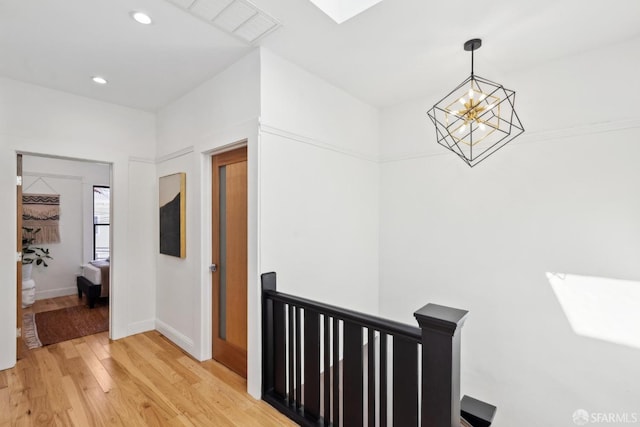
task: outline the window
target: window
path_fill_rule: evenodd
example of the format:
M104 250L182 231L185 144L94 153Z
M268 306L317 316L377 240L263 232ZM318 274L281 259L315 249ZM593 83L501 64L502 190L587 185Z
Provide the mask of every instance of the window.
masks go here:
M93 241L94 253L94 259L105 259L109 258L110 252L110 188L102 186L93 186L93 219L94 237Z

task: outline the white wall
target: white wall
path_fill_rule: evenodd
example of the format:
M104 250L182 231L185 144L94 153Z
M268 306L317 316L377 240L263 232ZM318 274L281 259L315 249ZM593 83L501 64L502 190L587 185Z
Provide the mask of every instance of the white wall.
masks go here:
M61 199L59 228L60 232L60 243L40 245L51 250L52 259L47 268L34 266L33 278L36 284L36 299L43 299L77 293L76 276L81 273L80 265L92 259L93 249L93 185L110 186L110 165L53 158L24 155L23 160L23 191L27 193L59 194Z
M141 330L153 329L153 300L155 277L153 243L155 236L148 224L150 218L154 218L157 211L154 205L139 203L135 212L130 210L130 200L147 197L139 192L143 189L142 181L155 189L155 172L145 161L155 157L155 119L152 114L96 101L6 79L0 79L0 207L0 236L16 236L16 210L15 181L17 152L32 153L111 163L112 173L113 224L112 229L113 255L112 259L111 336L116 339ZM0 289L0 370L15 365L16 287L11 284L16 282L15 241L7 237L0 245L0 272L4 285ZM149 297L133 301L131 297L141 290ZM144 279L134 281L130 271L135 268ZM132 233L139 239L134 245L130 244ZM135 176L137 181L129 180Z
M640 58L632 53L640 40L558 61L516 76L489 76L517 90L516 108L528 133L473 169L435 143L435 132L424 114L438 97L425 98L382 111L381 220L380 254L381 314L414 324L412 313L427 301L471 310L463 332L462 392L498 405L497 426L572 426L572 412L581 408L591 412L638 412L639 349L582 336L575 333L545 274L552 272L640 281L640 199L637 195L640 172L636 162L640 154L640 120L633 95L639 91ZM613 320L612 327L620 330L630 326ZM623 298L610 290L610 298Z
M279 290L375 314L378 310L378 165L375 160L378 154L378 111L341 90L268 51L262 50L261 92L260 183L261 271L277 271Z
M260 53L255 50L213 78L158 112L158 144L157 177L177 172L186 172L187 249L186 258L180 259L160 254L156 255L158 284L156 297L157 307L157 329L198 360L211 359L211 331L211 278L208 268L211 262L211 153L243 140L248 147L249 180L249 239L248 348L248 388L255 396L259 396L260 386L259 306L257 254L257 130L260 105L259 96Z
M357 297L359 308L377 312L377 188L378 172L376 163L370 160L377 154L377 111L287 62L263 49L253 52L220 74L160 111L158 115L158 176L179 172L187 172L187 258L180 259L158 254L157 328L200 361L211 357L211 280L208 266L211 262L210 233L211 153L246 139L249 151L249 204L248 391L256 397L260 394L261 361L259 304L260 298L259 273L273 269L279 271L283 289L300 291L303 295L344 303ZM322 181L317 177L335 169L336 174ZM335 292L347 284L350 290L339 294ZM344 122L341 117L350 113L354 119ZM287 218L296 218L296 222L287 222ZM323 271L311 275L308 271Z

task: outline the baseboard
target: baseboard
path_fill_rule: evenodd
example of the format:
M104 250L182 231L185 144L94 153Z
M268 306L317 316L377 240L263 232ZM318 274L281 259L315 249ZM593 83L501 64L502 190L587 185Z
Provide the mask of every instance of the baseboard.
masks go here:
M191 355L196 357L195 353L194 344L193 340L184 335L165 323L157 319L156 318L155 325L155 329L161 333L171 341L178 346Z
M128 335L133 335L154 330L155 330L156 323L154 319L150 319L142 321L135 322L128 325L127 330Z
M36 286L35 300L39 300L46 299L77 294L78 291L76 286L48 290L44 290L38 291Z

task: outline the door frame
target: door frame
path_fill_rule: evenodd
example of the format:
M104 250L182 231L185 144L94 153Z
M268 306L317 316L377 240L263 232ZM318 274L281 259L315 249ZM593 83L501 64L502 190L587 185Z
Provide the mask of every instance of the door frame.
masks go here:
M114 240L114 225L116 221L114 217L113 200L114 172L114 163L89 159L78 158L31 152L16 150L16 164L19 155L21 157L22 163L22 171L16 170L16 177L19 171L22 177L24 170L23 164L25 156L45 158L78 162L96 164L105 164L109 166L109 184L111 189L110 218L111 223L109 241L110 239L110 250L112 251L111 258L113 258ZM17 315L21 315L22 311L21 301L22 299L21 266L16 278L17 295L16 296L16 309ZM114 320L114 312L115 299L110 297L109 306L109 326L108 333L111 340ZM19 221L16 217L16 240L19 248L21 248L21 229L18 227ZM21 215L18 210L22 204L21 200L18 200L18 193L16 193L16 216ZM110 274L110 283L111 295L114 290L113 281L113 274ZM17 337L17 346L22 345L22 337ZM21 327L21 319L17 318L17 327ZM20 349L16 348L16 359L18 359ZM22 349L27 348L23 346Z
M226 128L210 135L196 149L200 154L197 164L201 172L199 185L201 238L200 279L199 307L200 315L197 321L197 337L195 342L184 342L193 348L197 359L203 361L212 359L212 285L209 267L211 260L211 203L212 165L211 156L247 145L248 153L248 288L248 341L246 390L252 397L259 399L261 395L261 330L259 272L261 271L260 262L260 217L259 212L260 176L260 121L256 118Z
M22 260L16 260L16 288L17 292L16 301L16 327L20 334L16 333L16 361L22 358L25 346L22 339L23 331L23 323L22 318L23 314L22 303ZM23 189L22 185L23 169L23 155L20 153L16 153L16 181L20 177L20 183L16 182L16 252L22 253L22 199Z
M202 189L201 243L202 247L201 260L202 265L201 274L202 283L201 302L202 315L200 321L202 337L199 360L207 360L212 359L213 335L213 278L209 268L212 258L212 190L212 181L213 177L212 162L213 156L240 148L247 147L248 173L248 183L249 198L248 215L251 219L253 202L251 196L255 185L252 180L251 166L253 161L252 145L249 137L231 138L224 139L234 142L216 141L218 146L212 149L201 151ZM248 244L248 252L249 263L248 270L248 300L252 298L250 294L252 287L252 279L253 275L251 268L252 250L257 251L256 247ZM250 343L251 326L248 324L248 347ZM239 134L244 135L248 134L247 130L239 130ZM253 238L249 232L249 244ZM248 360L250 357L250 349L248 348ZM248 301L248 310L252 304ZM247 387L249 387L249 378L247 378Z
M248 147L243 146L211 156L212 167L211 206L212 219L211 224L211 262L216 262L220 267L217 272L211 274L212 292L212 358L219 357L218 361L224 364L242 376L246 378L247 374L248 320L248 298L249 280L248 243L249 239L248 232L249 213L248 208L248 186L249 182L248 169ZM246 338L244 349L215 336L220 327L216 306L219 302L218 297L222 267L219 252L220 248L216 248L214 243L221 243L219 239L221 232L219 228L220 206L215 199L219 197L219 183L214 183L213 179L216 174L215 168L216 158L223 164L231 165L243 161L246 165L245 187L246 193L246 240L241 243L246 251L245 268L245 310L247 314L245 318L244 331ZM217 230L217 239L214 235ZM217 205L217 210L212 208ZM228 359L224 363L222 359ZM217 350L216 345L220 346Z

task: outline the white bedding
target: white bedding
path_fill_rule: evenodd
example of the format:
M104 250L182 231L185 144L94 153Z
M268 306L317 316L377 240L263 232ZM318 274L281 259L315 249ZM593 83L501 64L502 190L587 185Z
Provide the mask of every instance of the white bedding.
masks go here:
M83 266L83 276L96 285L101 284L101 272L100 268L96 267L88 263Z

